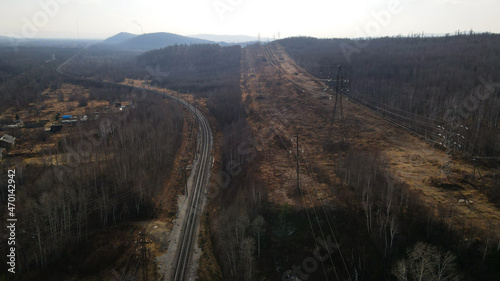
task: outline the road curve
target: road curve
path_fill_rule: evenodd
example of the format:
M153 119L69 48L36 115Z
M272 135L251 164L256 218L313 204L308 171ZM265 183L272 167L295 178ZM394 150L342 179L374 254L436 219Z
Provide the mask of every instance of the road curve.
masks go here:
M191 188L188 188L188 198L186 214L182 223L181 234L175 256L175 261L171 270L173 276L165 277L177 281L183 281L187 279L188 270L194 250L195 238L199 223L204 201L204 192L208 186L212 161L213 135L209 123L203 114L196 108L180 98L153 90L140 87L125 85L109 82L104 82L78 77L64 73L63 69L72 59L78 55L78 53L56 68L56 72L71 79L103 85L123 87L134 90L160 95L168 99L177 101L194 115L198 121L199 127L195 160L189 177L193 179Z

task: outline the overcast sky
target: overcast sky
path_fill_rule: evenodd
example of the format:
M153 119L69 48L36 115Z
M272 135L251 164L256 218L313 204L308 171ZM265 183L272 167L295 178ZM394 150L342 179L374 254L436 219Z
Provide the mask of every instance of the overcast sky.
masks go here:
M328 37L374 37L416 33L436 34L453 33L457 30L500 33L500 0L494 0L300 0L114 0L0 0L0 35L31 38L105 38L121 32L137 33L168 32L184 35L201 34L220 34L257 36L258 32L263 37L285 37L303 35L323 38Z

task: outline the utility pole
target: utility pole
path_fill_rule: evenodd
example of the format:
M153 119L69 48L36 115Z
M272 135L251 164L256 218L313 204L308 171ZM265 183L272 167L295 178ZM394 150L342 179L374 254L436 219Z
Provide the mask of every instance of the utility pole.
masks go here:
M147 281L148 279L148 267L147 258L149 250L148 250L146 245L152 243L147 241L146 240L146 233L140 232L139 235L139 240L138 244L140 245L140 250L142 263L143 271L143 281Z
M474 166L473 177L474 181L476 177L475 176L475 171L477 170L479 174L480 179L482 176L480 172L479 167L477 165L476 158L472 158L472 159Z
M79 31L78 21L76 21L76 25L77 31L78 40L80 40L80 36Z
M340 94L339 101L340 116L341 130L341 143L343 147L345 143L344 119L342 96ZM345 90L347 93L347 89L345 88L344 87L344 81L346 81L342 75L340 78L340 92L343 93L344 93Z
M185 191L186 197L188 196L188 192L187 177L187 161L185 160L183 160L184 171L185 187Z
M296 135L297 149L296 153L296 157L297 175L297 191L300 192L300 188L299 173L299 167L300 169L299 162L299 137L298 132L297 130Z

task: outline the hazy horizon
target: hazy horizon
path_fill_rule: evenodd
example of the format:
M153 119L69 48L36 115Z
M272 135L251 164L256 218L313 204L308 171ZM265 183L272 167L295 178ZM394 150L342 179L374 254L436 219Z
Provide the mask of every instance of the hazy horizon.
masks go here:
M122 32L135 34L165 32L188 36L203 34L220 35L241 35L265 38L283 38L297 36L308 36L320 38L352 38L393 36L425 33L443 35L447 33L454 34L457 30L466 31L500 33L500 26L495 12L500 10L500 3L493 0L470 1L466 0L392 0L382 1L357 0L348 2L316 0L306 2L278 0L270 3L262 0L212 0L206 1L192 0L170 3L157 0L136 1L132 0L120 1L88 0L43 0L37 1L19 0L14 2L9 2L0 13L2 20L0 35L19 38L40 39L104 39Z
M33 38L13 37L7 36L9 35L0 34L0 37L5 37L12 38L18 40L58 40L65 41L63 40L98 41L103 41L118 34L123 32L121 32L102 38L77 38L73 37L59 38L43 37ZM431 37L444 37L448 35L453 36L457 34L455 32L441 33L412 32L406 34L402 34L386 35L375 37L369 37L373 39L388 37L407 36L413 35L418 36ZM187 37L204 39L210 41L216 41L212 40L203 38L206 36L237 37L251 37L255 40L258 40L258 36L247 35L243 34L190 34L186 35L182 34L177 34L183 36ZM291 35L293 36L281 37L279 39L291 38L296 37L308 37L320 39L362 39L366 37L320 37L308 35ZM495 34L500 34L500 32L480 31L474 31L474 34L480 34L484 33ZM278 40L278 38L267 37L261 36L261 41ZM144 34L162 33L169 33L176 34L171 32L167 31L157 31L159 32L145 33ZM468 33L470 30L460 30L460 34ZM235 43L250 42L248 41L236 40ZM136 34L130 33L138 36L143 34ZM230 41L225 43L231 43Z

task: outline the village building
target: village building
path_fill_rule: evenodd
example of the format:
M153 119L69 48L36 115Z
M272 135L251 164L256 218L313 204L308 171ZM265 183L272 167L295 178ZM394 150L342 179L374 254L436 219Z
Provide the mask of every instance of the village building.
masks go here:
M4 134L0 139L0 147L8 149L12 149L15 144L15 142L16 138L10 135L6 134Z

